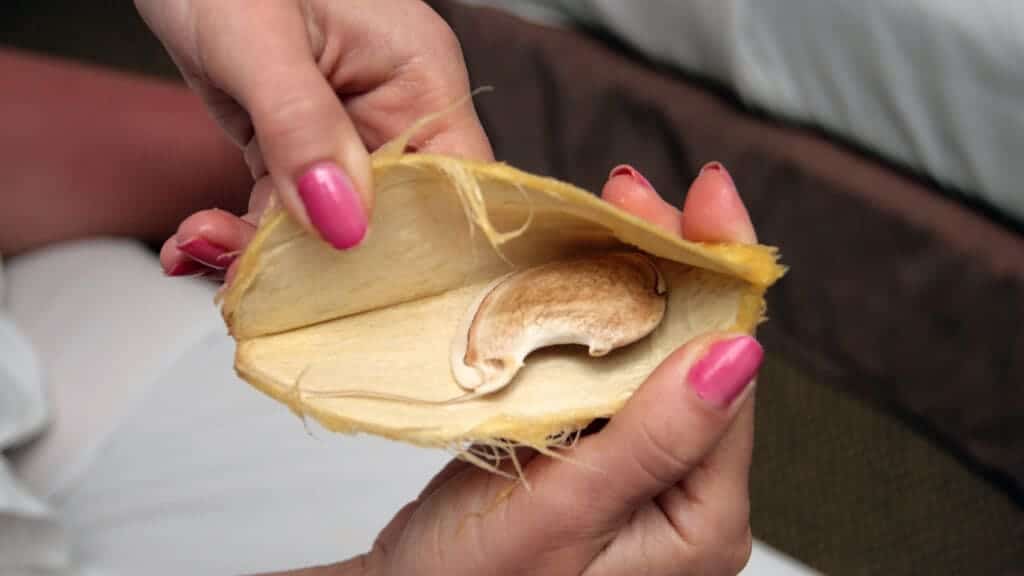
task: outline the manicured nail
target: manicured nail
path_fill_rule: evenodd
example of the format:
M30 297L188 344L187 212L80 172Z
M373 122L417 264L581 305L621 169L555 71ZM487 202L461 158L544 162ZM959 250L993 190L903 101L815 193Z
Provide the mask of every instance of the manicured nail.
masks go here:
M713 344L701 359L691 369L688 375L689 382L699 397L719 408L727 408L744 390L754 378L763 360L763 349L756 339L749 336L741 336Z
M706 173L717 173L724 177L733 188L735 188L735 184L729 173L721 163L716 161L714 161L706 164L701 168L700 173L702 175Z
M178 244L177 246L178 250L186 254L191 258L211 268L218 269L224 269L228 267L237 255L237 252L230 252L224 247L209 241L202 237L196 236Z
M615 167L610 173L609 178L624 175L630 176L634 181L648 189L653 191L654 189L653 185L641 174L631 166L624 164Z
M345 249L353 247L360 243L366 234L368 224L362 203L350 180L336 164L329 162L324 162L312 166L298 181L298 193L305 206L311 222L329 244L339 249Z
M170 269L166 271L166 275L171 277L190 276L198 275L209 269L208 267L194 260L185 259L187 260L182 260L173 265Z

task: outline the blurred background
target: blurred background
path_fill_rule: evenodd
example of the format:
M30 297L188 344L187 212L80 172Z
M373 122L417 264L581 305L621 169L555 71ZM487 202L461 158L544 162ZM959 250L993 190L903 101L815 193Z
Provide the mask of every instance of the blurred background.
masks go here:
M731 171L763 243L777 245L790 272L769 294L769 320L760 331L769 356L759 382L756 447L751 479L754 537L817 570L831 574L1003 574L1024 572L1024 189L1024 113L1024 8L1013 0L959 3L890 0L882 2L710 0L478 2L431 1L460 37L474 86L493 86L475 102L500 160L597 190L614 164L631 163L647 176L666 199L678 206L701 164L718 159ZM181 83L176 70L128 1L5 0L0 6L0 46L173 85Z

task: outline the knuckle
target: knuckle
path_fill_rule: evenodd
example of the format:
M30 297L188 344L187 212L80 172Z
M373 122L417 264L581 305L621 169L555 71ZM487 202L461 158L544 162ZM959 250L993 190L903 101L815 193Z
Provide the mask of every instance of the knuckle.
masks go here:
M313 99L300 93L287 92L289 93L278 94L273 97L257 99L253 104L253 117L254 123L263 138L285 138L303 129L303 125L315 117L317 106Z
M741 502L730 502L726 510L718 509L714 514L705 517L704 528L695 537L693 544L699 565L706 566L706 573L724 575L735 575L745 568L752 554L753 538L749 518L749 500L743 498Z
M751 557L753 544L753 538L749 527L742 536L725 548L722 560L722 566L723 574L735 575L741 572L747 565Z
M633 456L640 471L659 485L668 486L676 483L684 472L692 469L698 462L679 450L679 446L673 445L672 438L667 424L658 425L649 420L643 420L640 426L641 445L645 447L632 452Z
M557 534L562 541L569 542L590 538L606 531L610 514L611 503L616 500L607 496L596 483L582 482L563 486L557 489L545 491L545 496L537 508L541 522L549 533Z
M423 27L424 34L420 38L429 38L433 49L438 51L439 55L449 57L462 55L462 49L460 41L457 35L448 23L430 7L424 3L419 7L426 12L418 19L418 23Z
M732 542L738 542L742 544L751 540L751 531L749 513L750 506L748 498L738 499L730 503L730 508L729 513L718 520L718 526L716 532L719 534L721 539Z
M451 57L455 56L461 58L463 54L462 49L461 42L454 30L443 21L439 21L436 25L436 30L434 30L435 40L438 44L438 49L443 53Z
M415 30L417 34L402 36L397 42L394 47L403 52L420 56L427 55L431 58L450 58L462 55L461 44L455 32L445 19L441 16L429 2L410 2L397 17L408 23L411 30Z
M732 538L706 542L699 546L697 554L697 564L703 567L703 572L720 576L734 576L742 572L749 562L752 552L753 538L749 529L742 534Z
M317 100L316 95L290 91L271 95L267 100L253 105L251 116L255 135L260 147L260 156L269 171L295 168L288 166L295 162L304 161L331 151L336 146L338 136L336 112Z
M547 511L543 515L546 519L548 528L565 536L570 536L581 529L592 524L590 520L593 516L594 507L588 503L599 501L599 497L585 497L581 494L574 494L563 492L557 497L549 499L542 508Z

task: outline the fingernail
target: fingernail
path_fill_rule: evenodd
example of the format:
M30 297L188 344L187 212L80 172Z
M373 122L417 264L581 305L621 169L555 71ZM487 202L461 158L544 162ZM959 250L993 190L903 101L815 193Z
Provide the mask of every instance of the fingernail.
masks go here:
M648 189L653 191L654 189L653 185L641 174L631 166L624 164L615 167L610 173L609 178L624 175L630 176L634 181Z
M227 268L237 255L237 252L228 252L226 248L197 236L180 243L177 246L178 250L186 254L191 258L211 268L218 269L222 269Z
M338 166L330 162L323 162L313 166L298 180L298 193L305 206L311 222L329 244L339 249L348 249L360 243L366 234L367 220L361 201L350 180Z
M209 268L194 260L182 260L173 265L170 269L166 271L166 275L171 277L190 276L201 274Z
M749 336L741 336L713 344L701 359L691 369L688 375L689 382L699 397L719 408L726 408L741 394L754 378L763 360L763 349L756 339Z
M735 184L729 173L721 163L716 161L705 164L700 171L700 175L707 173L718 173L735 189Z

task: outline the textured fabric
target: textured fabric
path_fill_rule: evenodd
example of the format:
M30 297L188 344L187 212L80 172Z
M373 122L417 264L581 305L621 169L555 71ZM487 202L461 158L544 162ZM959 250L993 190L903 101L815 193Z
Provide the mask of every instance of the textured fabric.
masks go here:
M751 478L752 532L778 548L829 575L1024 574L1024 502L1014 502L1003 490L968 470L960 461L876 405L860 401L840 392L843 375L820 375L813 379L805 367L778 354L782 346L775 344L758 381L756 448Z
M163 274L149 251L137 243L97 238L89 243L54 246L12 259L9 268L9 300L11 315L27 338L45 373L43 380L51 420L44 434L16 456L19 474L43 496L53 497L77 479L122 418L137 406L154 377L174 361L171 351L190 345L192 340L218 328L210 288L195 284L175 285L164 281ZM154 309L177 298L204 304L182 308L174 314L160 314ZM109 265L95 254L100 254L115 265Z
M0 261L0 536L0 573L13 575L22 574L62 574L70 564L70 550L58 516L46 499L17 474L9 459L10 452L33 441L46 427L50 416L38 359L28 339L15 323L6 306L3 264Z

